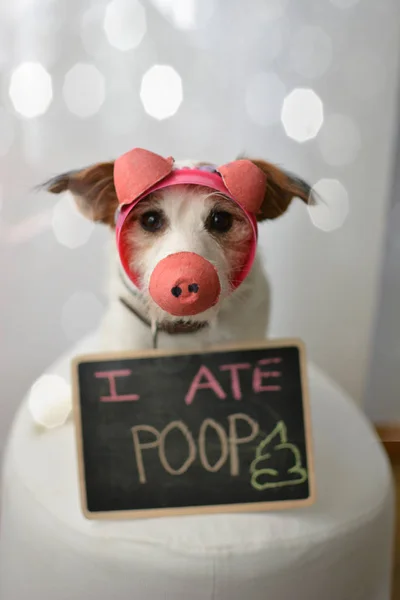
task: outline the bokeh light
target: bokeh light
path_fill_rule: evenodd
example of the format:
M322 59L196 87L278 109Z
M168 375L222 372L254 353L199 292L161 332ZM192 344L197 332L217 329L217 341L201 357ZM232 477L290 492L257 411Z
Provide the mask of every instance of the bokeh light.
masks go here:
M13 2L3 3L7 8L8 16L12 16L15 22L26 31L26 27L30 28L32 32L36 33L35 41L44 35L56 32L65 24L66 18L66 2L61 0L14 0Z
M88 241L94 228L94 223L83 216L79 211L74 200L69 194L64 194L56 204L53 209L52 222L52 226L53 232L58 242L62 245L72 249L82 246Z
M214 13L215 7L215 0L152 0L153 5L178 29L185 30L192 30L200 27L204 27Z
M169 6L171 17L175 27L182 29L194 29L196 26L196 15L198 4L198 0L170 0L167 2L164 0L163 3Z
M361 147L361 138L359 130L354 121L349 116L338 114L334 114L325 118L324 124L319 134L317 142L322 156L325 162L332 166L341 166L351 164L356 158Z
M287 136L301 143L316 137L323 123L324 118L322 101L319 97L312 89L306 88L296 88L285 98L282 109L281 118Z
M93 293L85 291L78 291L71 296L66 302L62 308L61 322L64 333L68 340L75 341L85 335L90 331L97 329L104 311L104 307L99 300Z
M14 132L13 121L11 115L5 110L0 106L0 156L5 156L9 151L12 145L14 138Z
M71 388L64 378L56 375L48 374L42 376L35 382L30 391L28 399L28 408L35 423L49 429L61 426L67 421L72 409L72 395Z
M27 118L33 118L44 114L47 110L52 100L53 94L51 77L42 64L37 62L23 62L12 72L9 89L9 94L15 110L23 116Z
M105 95L105 83L103 75L94 65L83 63L76 63L67 73L65 77L63 89L63 94L65 102L70 112L81 118L89 117L98 112L104 101Z
M349 212L349 199L347 191L341 182L336 179L321 179L312 187L313 197L313 202L308 205L308 210L312 221L315 226L320 229L327 232L340 228L343 224Z
M286 92L285 86L275 73L267 73L261 72L252 76L247 85L245 99L246 110L251 120L258 125L269 126L279 121L281 108Z
M159 120L165 119L174 115L178 110L183 98L182 82L180 76L173 67L166 65L153 65L144 75L141 82L140 97L146 112L151 116Z
M82 15L80 25L80 35L85 52L90 56L97 58L110 56L110 46L103 30L105 10L104 4L91 5Z
M314 78L322 76L328 69L332 61L332 43L330 38L322 28L315 26L303 26L293 33L291 40L290 57L291 64L294 70L303 77Z
M145 10L138 0L111 0L106 8L104 18L104 30L107 38L110 45L121 51L127 51L137 47L141 42L146 32L146 15Z

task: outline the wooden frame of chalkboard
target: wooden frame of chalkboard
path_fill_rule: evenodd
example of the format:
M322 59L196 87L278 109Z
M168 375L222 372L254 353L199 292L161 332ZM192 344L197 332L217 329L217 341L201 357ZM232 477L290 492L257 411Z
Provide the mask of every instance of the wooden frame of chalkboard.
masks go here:
M90 354L75 357L72 364L73 411L76 430L76 439L81 507L85 517L89 519L130 519L214 513L228 513L272 511L310 506L314 503L316 497L314 464L308 382L307 377L306 352L303 342L297 339L272 340L214 346L205 350L189 351L174 351L152 350ZM82 365L112 363L130 360L194 357L221 356L225 353L242 353L248 351L283 351L295 349L298 355L299 390L301 394L300 404L303 436L303 456L306 469L293 467L287 472L306 473L305 478L294 482L306 485L306 491L301 495L284 499L230 502L188 505L183 505L131 508L105 508L91 506L89 501L88 466L85 456L84 420L82 412L81 385L79 371ZM280 424L285 427L284 421L279 421L277 426L267 438L274 434L280 434L280 449L287 450L292 446L298 452L295 446L282 436L283 429L279 430ZM121 406L127 400L139 399L132 394L118 397ZM115 394L115 380L108 381L110 393ZM270 455L260 453L259 461ZM231 382L235 379L234 373L230 372ZM96 377L106 376L98 371ZM109 397L102 400L112 400L118 399ZM266 359L264 363L273 361L275 359ZM266 443L264 439L258 447ZM269 469L256 472L263 473Z

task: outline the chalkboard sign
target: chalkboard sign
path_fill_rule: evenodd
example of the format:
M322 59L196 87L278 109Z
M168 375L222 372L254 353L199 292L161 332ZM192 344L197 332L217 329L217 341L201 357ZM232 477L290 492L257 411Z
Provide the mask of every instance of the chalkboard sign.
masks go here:
M74 403L83 512L90 519L130 518L213 512L233 512L273 510L311 504L314 499L314 487L309 408L306 379L304 348L299 341L280 341L273 343L266 342L244 347L215 348L207 352L166 354L160 351L77 357L73 363Z

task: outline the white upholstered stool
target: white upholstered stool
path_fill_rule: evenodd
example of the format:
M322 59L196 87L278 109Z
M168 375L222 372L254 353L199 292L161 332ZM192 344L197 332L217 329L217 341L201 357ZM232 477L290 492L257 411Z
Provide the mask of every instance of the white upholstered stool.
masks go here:
M87 521L80 513L73 426L71 422L57 429L40 432L33 424L25 401L21 407L10 436L3 473L0 572L0 600L389 600L393 523L392 484L388 465L381 447L365 418L342 392L318 370L309 366L312 417L315 443L317 502L310 508L280 512L182 517L116 522ZM69 378L69 360L68 356L51 371ZM74 352L96 351L96 340L92 338Z

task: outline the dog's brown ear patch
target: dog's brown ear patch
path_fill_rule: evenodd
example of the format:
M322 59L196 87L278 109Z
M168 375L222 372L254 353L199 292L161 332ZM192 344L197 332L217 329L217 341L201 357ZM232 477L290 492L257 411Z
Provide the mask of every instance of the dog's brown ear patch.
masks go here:
M72 171L56 176L45 183L42 187L53 193L58 194L68 190L73 194L79 209L84 215L91 220L114 226L114 220L115 212L118 206L118 202L115 189L113 176L114 166L114 162L107 162L103 163L99 163L85 169Z
M274 165L263 160L251 159L253 163L265 173L267 180L265 196L260 209L257 215L257 220L261 221L267 219L275 219L285 212L293 198L297 197L307 204L311 203L312 193L312 189L306 182L292 174L286 172Z

